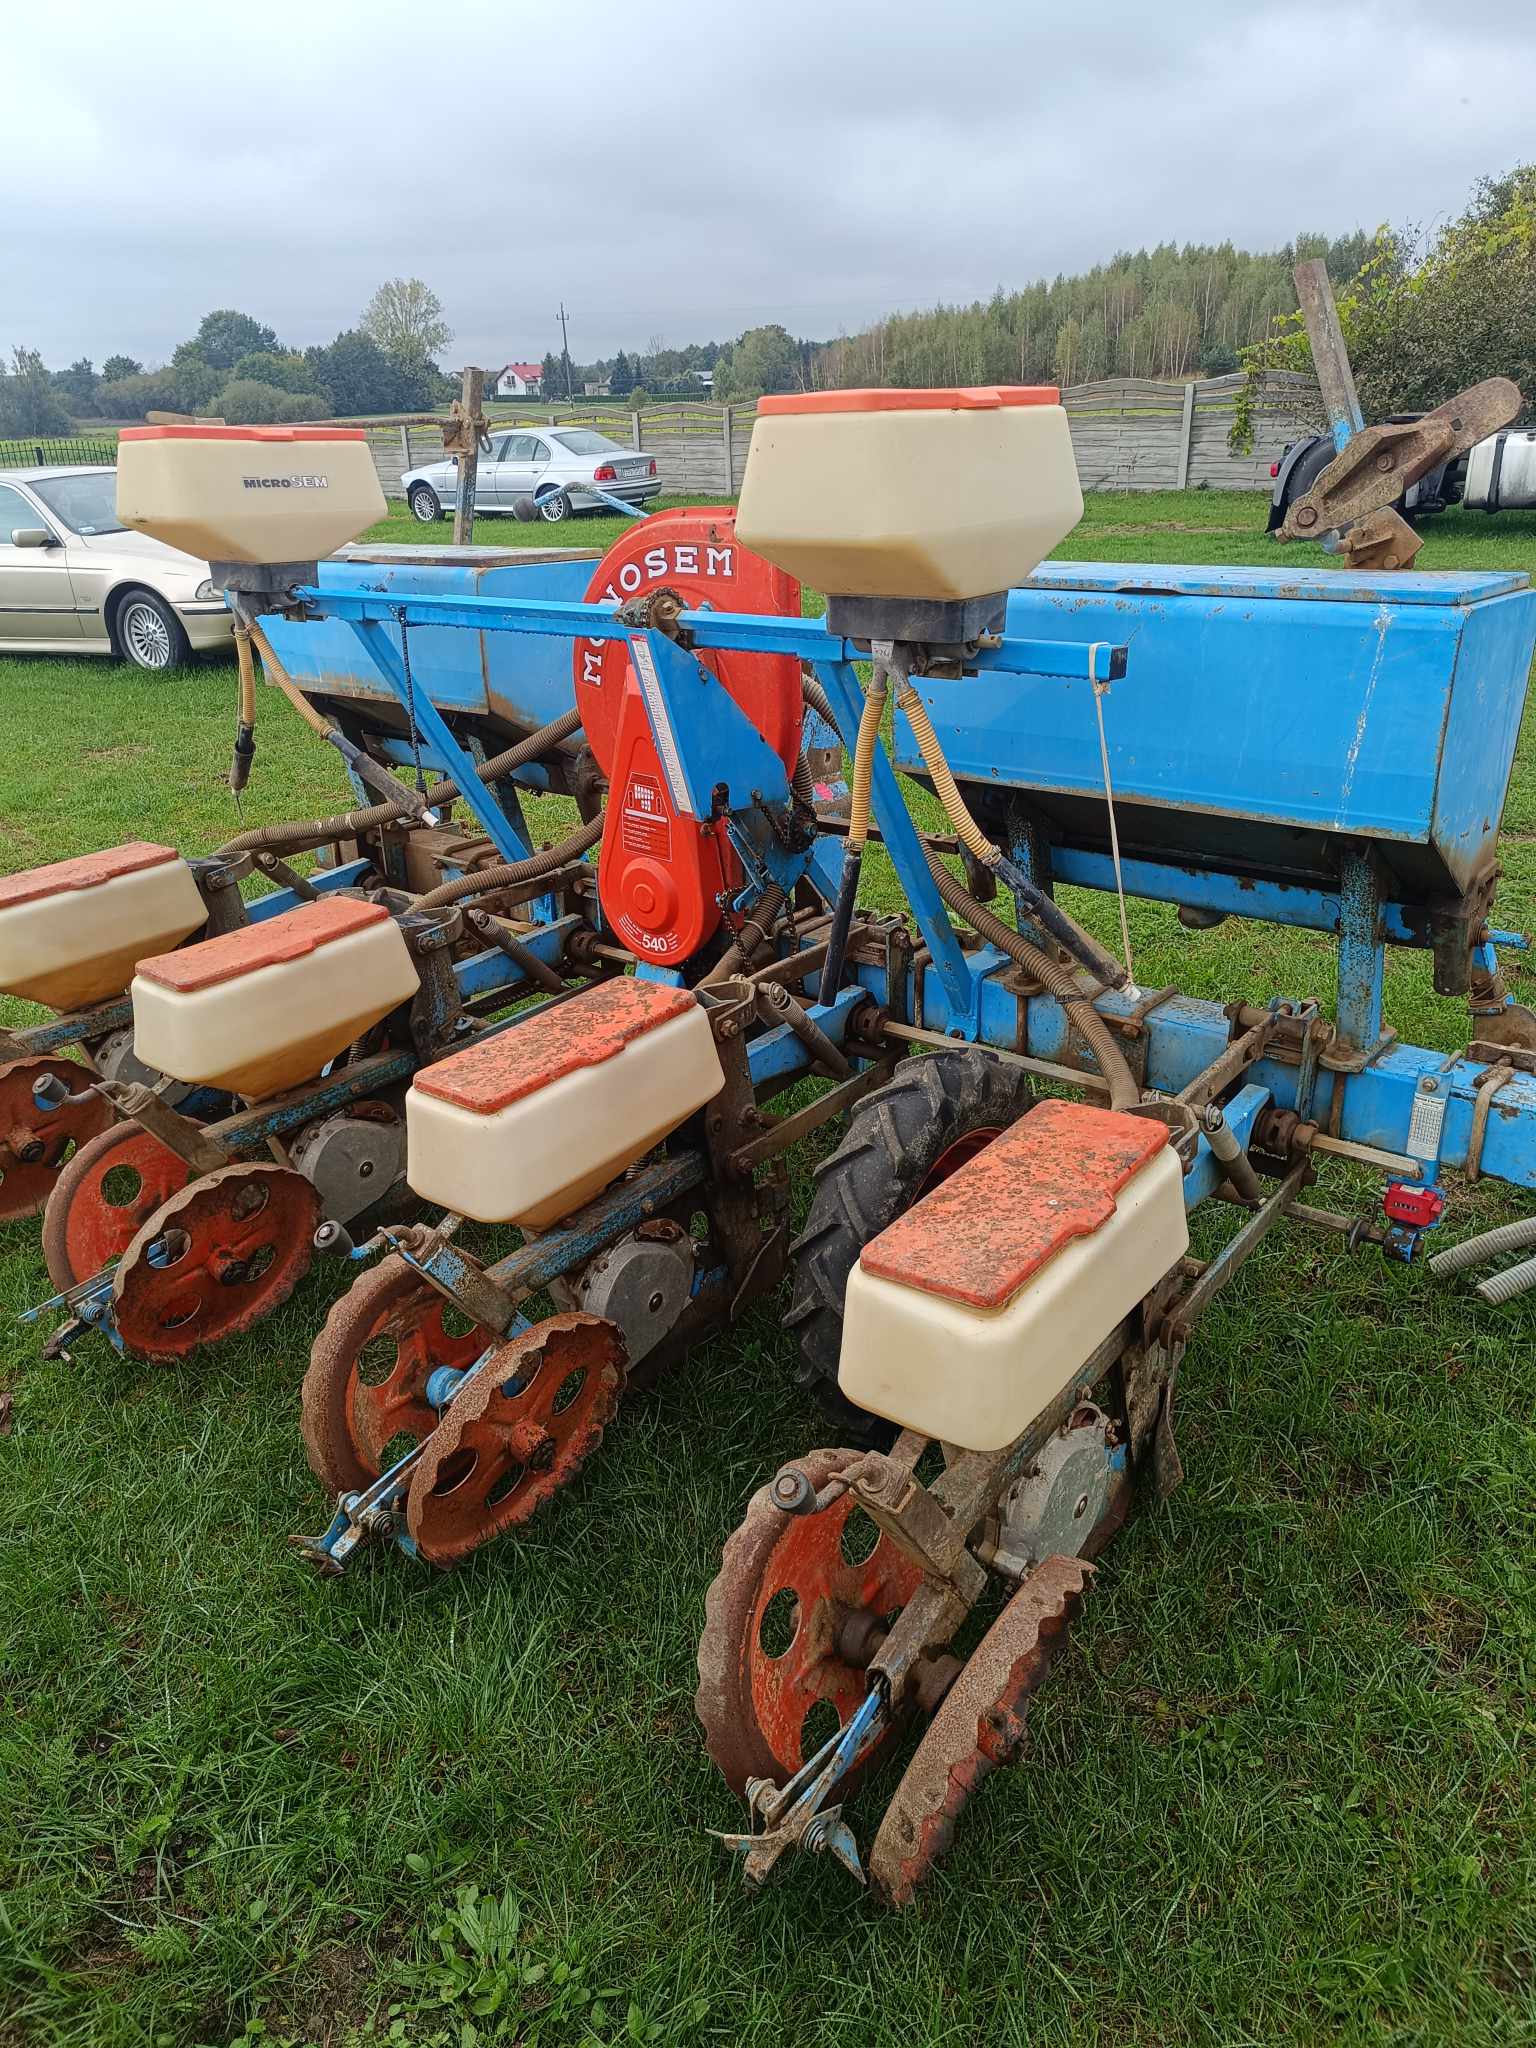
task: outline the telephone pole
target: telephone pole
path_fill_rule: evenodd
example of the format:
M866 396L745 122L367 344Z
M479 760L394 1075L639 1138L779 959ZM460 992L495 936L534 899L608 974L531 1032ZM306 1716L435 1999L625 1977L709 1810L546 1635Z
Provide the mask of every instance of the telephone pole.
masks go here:
M567 399L568 403L573 402L572 373L567 334L567 315L562 301L559 312L559 316L562 332L562 355Z

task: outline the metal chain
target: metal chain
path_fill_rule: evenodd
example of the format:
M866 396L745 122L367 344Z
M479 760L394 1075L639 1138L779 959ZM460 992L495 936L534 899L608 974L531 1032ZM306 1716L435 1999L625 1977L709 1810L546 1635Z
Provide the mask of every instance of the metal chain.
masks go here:
M395 615L399 628L409 734L415 772L415 786L417 793L423 797L428 794L422 763L419 732L414 699L414 683L411 664L406 607L395 606Z
M1109 690L1109 683L1092 675L1097 648L1096 644L1089 649L1089 672L1095 707L1107 809L1113 869L1118 902L1124 964L1130 985L1125 992L1134 1002L1138 996L1133 965L1126 896L1123 879L1103 706L1103 701Z

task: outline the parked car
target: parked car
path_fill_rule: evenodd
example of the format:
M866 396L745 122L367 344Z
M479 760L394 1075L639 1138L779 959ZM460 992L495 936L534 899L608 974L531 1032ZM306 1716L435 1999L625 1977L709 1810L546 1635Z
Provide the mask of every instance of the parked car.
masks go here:
M1467 453L1432 468L1407 489L1395 506L1410 522L1456 504L1490 513L1536 507L1536 429L1510 426L1474 444ZM1291 504L1309 490L1337 453L1330 434L1307 436L1289 444L1270 469L1273 485L1267 528L1273 532L1282 525ZM1410 422L1422 416L1412 413L1389 416L1389 423Z
M561 522L577 511L602 508L602 499L581 487L595 483L629 504L640 505L657 496L662 488L654 458L624 447L589 427L553 426L536 430L494 431L490 447L479 454L475 498L475 513L514 513L520 501L536 499L538 516L549 523ZM458 498L458 463L452 457L406 472L401 481L412 513L421 523L430 523L456 507Z
M233 620L210 577L209 565L119 523L116 510L116 471L110 466L0 468L0 652L111 654L149 671L170 670L191 655L228 645Z

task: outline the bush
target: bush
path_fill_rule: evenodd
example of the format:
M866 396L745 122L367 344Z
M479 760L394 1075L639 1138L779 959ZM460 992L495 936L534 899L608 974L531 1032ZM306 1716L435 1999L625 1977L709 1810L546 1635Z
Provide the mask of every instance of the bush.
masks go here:
M217 412L230 424L254 424L277 423L282 417L281 408L285 402L291 402L291 396L272 386L250 379L236 379L227 383L219 393L215 403Z

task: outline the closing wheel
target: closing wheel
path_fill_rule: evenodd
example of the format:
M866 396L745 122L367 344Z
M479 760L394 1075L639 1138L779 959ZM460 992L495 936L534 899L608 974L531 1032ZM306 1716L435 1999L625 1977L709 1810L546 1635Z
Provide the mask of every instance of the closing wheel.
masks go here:
M786 1780L840 1726L845 1726L868 1692L867 1665L892 1620L922 1583L922 1574L846 1495L821 1512L791 1517L774 1505L767 1486L755 1494L742 1523L725 1546L720 1573L709 1590L698 1658L699 1682L695 1703L710 1755L738 1795L753 1776ZM817 1450L797 1462L817 1491L859 1454L849 1450ZM871 1749L860 1771L882 1750L889 1735Z
M112 1293L116 1330L130 1354L157 1361L176 1361L199 1347L246 1331L286 1300L311 1263L313 1233L319 1219L319 1194L301 1174L277 1165L237 1164L204 1175L164 1202L140 1228L115 1270Z
M409 1483L406 1526L423 1559L440 1566L456 1564L489 1539L527 1521L553 1494L571 1481L599 1442L622 1393L625 1365L623 1337L615 1324L589 1314L559 1313L505 1343L475 1378L452 1398Z
M456 1333L448 1328L451 1306L396 1253L391 1253L362 1275L333 1306L314 1344L302 1388L301 1430L311 1469L332 1497L367 1486L407 1447L403 1439L419 1441L432 1433L438 1418L426 1399L427 1380L438 1367L467 1371L494 1340L493 1333L476 1324Z
M60 1292L92 1276L123 1254L143 1224L193 1177L193 1168L135 1121L110 1126L75 1152L59 1173L44 1210L41 1242L50 1277Z
M846 1282L865 1245L1031 1107L1035 1098L1026 1072L981 1048L968 1047L902 1060L889 1082L866 1097L855 1109L840 1147L817 1170L817 1186L802 1233L793 1246L792 1298L785 1322L798 1336L802 1360L800 1374L847 1441L886 1448L897 1433L892 1426L868 1415L840 1393L837 1382Z
M1029 1699L1047 1679L1094 1568L1081 1559L1056 1556L1044 1560L1023 1582L959 1673L930 1721L887 1808L870 1855L870 1873L876 1884L898 1906L909 1902L918 1883L951 1843L957 1818L973 1793L994 1768L1016 1761L1024 1744Z
M36 1082L50 1075L59 1078L71 1093L87 1091L95 1077L88 1068L59 1054L23 1058L0 1065L0 1223L27 1217L41 1210L74 1148L84 1145L110 1125L116 1113L102 1097L89 1092L83 1101L51 1109L37 1104L32 1091Z

